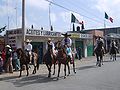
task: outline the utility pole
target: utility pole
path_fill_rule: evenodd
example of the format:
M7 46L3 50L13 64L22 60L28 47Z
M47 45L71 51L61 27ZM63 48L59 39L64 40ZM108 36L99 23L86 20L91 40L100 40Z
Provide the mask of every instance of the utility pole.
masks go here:
M24 46L25 36L25 0L22 0L22 47L24 50Z
M49 27L51 32L51 15L50 17L51 11L50 7L51 5L51 1L49 4Z

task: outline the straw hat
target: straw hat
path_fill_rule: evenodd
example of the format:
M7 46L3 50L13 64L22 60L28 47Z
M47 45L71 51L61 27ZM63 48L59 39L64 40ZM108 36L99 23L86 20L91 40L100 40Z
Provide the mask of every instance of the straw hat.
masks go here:
M33 40L26 39L25 43L26 42L31 42Z
M7 45L4 47L11 48L10 45Z
M61 34L66 37L71 36L71 34L65 33L66 34Z
M51 41L51 38L48 38L48 41Z

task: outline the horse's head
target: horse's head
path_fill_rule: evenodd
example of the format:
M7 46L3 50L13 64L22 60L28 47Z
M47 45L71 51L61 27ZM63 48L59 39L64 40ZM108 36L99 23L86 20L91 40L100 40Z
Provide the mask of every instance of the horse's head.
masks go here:
M103 42L101 40L98 44L98 47L96 47L102 49L103 45Z

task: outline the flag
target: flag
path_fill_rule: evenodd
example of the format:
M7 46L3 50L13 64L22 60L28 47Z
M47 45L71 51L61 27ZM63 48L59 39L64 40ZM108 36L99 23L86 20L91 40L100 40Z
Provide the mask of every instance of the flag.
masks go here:
M80 24L79 20L72 14L71 15L71 23L76 23Z
M84 26L84 22L82 21L81 23L80 21L81 27L82 30L85 29Z
M112 24L113 22L113 18L108 16L106 12L105 13L105 19L107 19L111 21Z

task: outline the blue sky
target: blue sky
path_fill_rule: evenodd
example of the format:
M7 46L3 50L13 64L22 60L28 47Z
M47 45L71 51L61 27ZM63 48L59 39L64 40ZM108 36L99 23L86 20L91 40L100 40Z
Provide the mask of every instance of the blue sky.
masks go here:
M79 21L81 21L83 20L85 24L85 29L100 28L104 28L104 12L107 12L108 16L110 16L112 17L114 21L113 22L115 23L112 23L108 20L106 20L106 27L119 27L120 19L120 11L119 7L120 3L120 0L81 0L49 0L68 9L70 10L67 10L53 4L50 5L50 9L51 13L50 12L51 22L52 26L53 24L54 31L58 31L63 32L69 31L71 28L71 22L70 24L71 17L71 13L73 13ZM34 28L39 29L42 27L46 30L49 30L49 2L48 2L44 0L25 0L26 2L26 18L25 16L26 23L26 27L29 28L32 26L30 25L34 25ZM21 11L21 4L22 0L0 0L0 27L5 26L3 25L8 25L8 15L9 17L9 27L10 29L18 27L21 27L21 16L22 18ZM17 9L17 13L16 15L16 11ZM76 26L78 25L77 23ZM17 22L17 26L16 24Z

